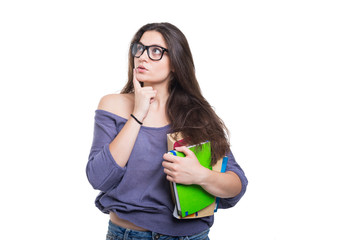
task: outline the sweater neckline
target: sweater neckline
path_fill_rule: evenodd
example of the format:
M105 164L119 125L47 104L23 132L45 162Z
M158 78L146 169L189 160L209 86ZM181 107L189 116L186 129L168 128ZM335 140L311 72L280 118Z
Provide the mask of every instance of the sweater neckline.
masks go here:
M102 112L106 114L110 115L114 117L122 120L126 122L128 121L128 119L113 113L106 110L97 109L96 112ZM145 129L154 130L159 130L166 129L170 128L170 124L160 127L156 127L146 126L142 125L141 128Z

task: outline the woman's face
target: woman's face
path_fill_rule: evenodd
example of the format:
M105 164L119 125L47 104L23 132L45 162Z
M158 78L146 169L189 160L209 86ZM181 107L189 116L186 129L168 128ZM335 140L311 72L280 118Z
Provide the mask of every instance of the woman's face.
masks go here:
M162 56L161 60L155 61L150 59L147 53L146 49L139 58L134 57L134 64L136 71L136 76L139 81L146 83L161 83L169 80L171 75L171 66L169 57L168 52L164 52L163 56ZM142 36L139 42L145 46L156 45L167 49L167 45L161 33L154 31L146 31Z

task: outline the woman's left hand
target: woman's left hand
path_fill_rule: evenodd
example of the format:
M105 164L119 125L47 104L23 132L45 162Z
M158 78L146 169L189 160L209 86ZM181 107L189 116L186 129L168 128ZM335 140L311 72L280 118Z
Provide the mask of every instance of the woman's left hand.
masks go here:
M180 157L167 153L164 154L163 157L165 161L163 161L162 166L164 167L164 171L167 176L167 180L172 182L184 184L188 185L193 184L201 185L202 180L205 176L208 169L207 169L200 164L197 158L193 152L189 149L184 146L182 147L178 147L174 150L185 153L185 157Z

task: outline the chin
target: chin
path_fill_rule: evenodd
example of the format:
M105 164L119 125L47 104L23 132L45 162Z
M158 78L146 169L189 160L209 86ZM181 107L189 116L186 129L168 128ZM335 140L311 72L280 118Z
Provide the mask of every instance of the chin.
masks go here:
M138 81L145 83L160 83L164 81L162 80L155 79L143 78L138 78Z
M149 83L153 82L153 81L147 78L142 78L138 77L138 79L137 77L138 81L145 83Z
M138 74L137 76L137 80L141 82L148 82L149 80L149 78L145 76Z
M153 84L157 84L162 83L168 80L168 78L167 77L161 78L162 77L158 78L153 78L149 76L144 76L138 75L137 78L137 80L144 83Z

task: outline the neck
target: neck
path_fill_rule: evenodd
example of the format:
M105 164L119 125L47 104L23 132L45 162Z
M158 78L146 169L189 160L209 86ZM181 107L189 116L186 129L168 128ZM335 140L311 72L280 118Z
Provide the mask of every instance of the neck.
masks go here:
M154 84L144 83L144 87L149 86L156 90L157 92L155 97L151 103L150 106L147 116L144 122L145 125L152 126L158 126L156 127L163 126L169 124L169 120L167 119L166 106L167 101L169 97L168 86L167 82L164 84Z

